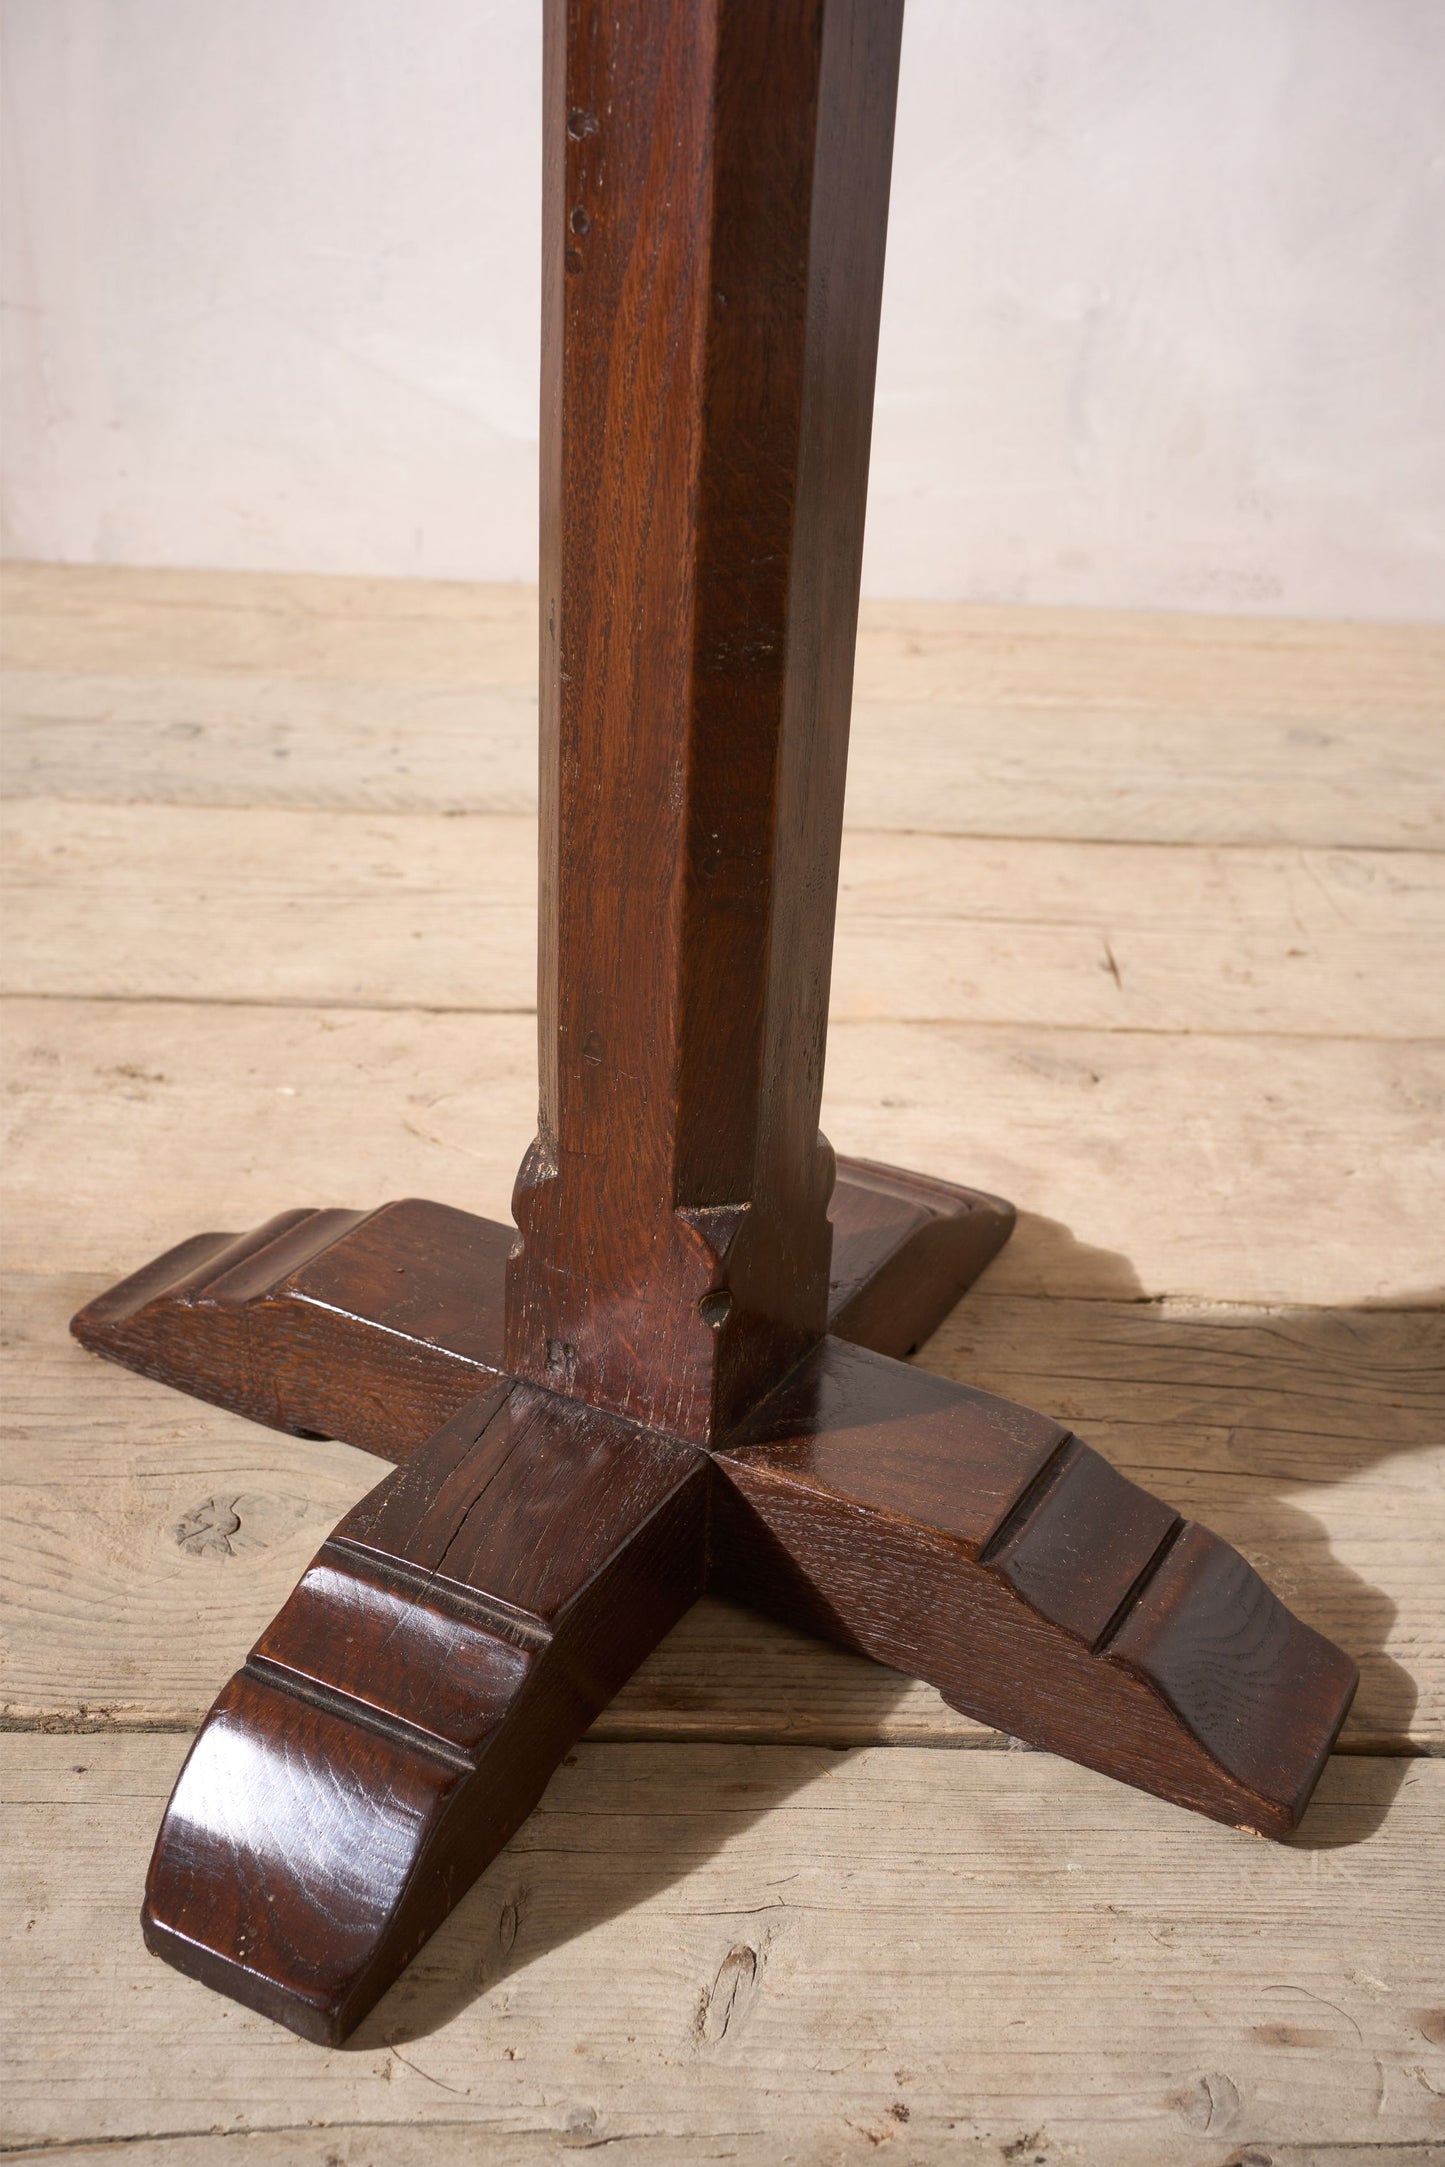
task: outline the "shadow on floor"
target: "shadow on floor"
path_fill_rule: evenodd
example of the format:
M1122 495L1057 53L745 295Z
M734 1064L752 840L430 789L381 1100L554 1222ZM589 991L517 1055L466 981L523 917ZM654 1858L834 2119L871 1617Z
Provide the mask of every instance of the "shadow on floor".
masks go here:
M681 1809L674 1793L677 1743L619 1748L583 1744L563 1762L538 1809L478 1881L346 2045L362 2053L423 2038L448 2023L480 1995L503 1988L510 1974L615 1919L703 1867L750 1826L764 1819L816 1782L843 1756L812 1746L704 1745L688 1750L694 1777L699 1755L716 1764L713 1784L690 1783ZM904 1686L880 1670L879 1714ZM748 1916L766 1914L777 1901L764 1886ZM602 1755L609 1757L605 1782L598 1781ZM606 1822L606 1843L598 1839L598 1822Z
M1067 1298L979 1292L964 1301L919 1355L919 1365L1033 1405L1068 1422L1130 1475L1237 1544L1297 1613L1357 1656L1363 1677L1350 1728L1356 1754L1337 1757L1291 1844L1325 1850L1360 1843L1382 1826L1413 1763L1401 1750L1417 1697L1410 1674L1384 1650L1397 1605L1332 1554L1320 1523L1293 1500L1302 1491L1352 1479L1387 1458L1433 1444L1441 1333L1438 1293L1338 1311L1149 1302L1127 1258L1078 1244L1065 1226L1024 1213L1012 1249L1031 1286L1067 1285ZM721 1776L714 1804L668 1815L665 1768L652 1762L676 1748L676 1723L664 1726L673 1745L638 1746L635 1842L588 1851L589 1749L584 1746L558 1772L542 1812L489 1869L351 2042L360 2051L421 2038L550 1948L587 1933L697 1869L744 1829L815 1781L825 1761L817 1745L712 1744ZM855 1735L881 1725L911 1688L899 1675L840 1653L831 1659L848 1666L847 1724ZM571 1856L588 1855L583 1884L548 1890L545 1861L573 1811L581 1822ZM787 1670L787 1642L780 1642L774 1682ZM699 1736L708 1728L706 1708L693 1706Z
M1060 1223L1023 1212L1011 1247L1031 1286L1067 1286L1068 1297L991 1294L986 1278L974 1299L965 1298L918 1357L922 1364L1055 1414L1136 1481L1234 1543L1297 1615L1355 1656L1362 1680L1343 1735L1345 1751L1379 1753L1382 1771L1369 1805L1328 1815L1314 1802L1290 1842L1304 1848L1333 1848L1363 1840L1380 1826L1411 1762L1404 1750L1419 1693L1407 1669L1385 1650L1398 1608L1389 1595L1334 1556L1323 1524L1294 1500L1302 1493L1355 1479L1383 1461L1430 1448L1439 1438L1441 1375L1445 1367L1445 1290L1429 1289L1344 1308L1232 1305L1148 1299L1127 1257L1081 1244Z

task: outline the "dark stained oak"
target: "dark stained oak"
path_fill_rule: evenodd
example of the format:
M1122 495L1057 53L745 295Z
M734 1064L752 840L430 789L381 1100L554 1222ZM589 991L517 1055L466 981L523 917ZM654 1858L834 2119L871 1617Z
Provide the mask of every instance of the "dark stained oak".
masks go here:
M724 1431L826 1328L833 1154L818 1134L902 0L702 0L621 9L574 5L549 43L544 178L541 731L540 1128L518 1178L507 1321L507 1369L706 1444Z
M248 1234L195 1236L96 1298L72 1320L74 1333L92 1352L291 1434L337 1438L398 1462L420 1447L457 1407L504 1374L503 1323L504 1274L514 1228L415 1198L362 1212L298 1210L280 1215ZM882 1352L907 1354L926 1338L1006 1241L1014 1223L1011 1207L984 1193L860 1161L841 1159L831 1205L833 1256L828 1328Z
M344 2039L531 1809L563 1754L704 1586L708 1463L704 1455L533 1387L504 1382L472 1402L344 1518L210 1713L183 1768L156 1843L143 1914L148 1945L181 1969L320 2042Z
M1354 1693L1354 1665L1284 1609L1235 1551L1150 1497L1047 1417L827 1338L716 1455L538 1387L503 1380L463 1409L341 1522L211 1712L182 1771L156 1845L143 1916L148 1944L179 1968L322 2043L344 2039L531 1809L562 1754L706 1585L936 1683L963 1711L1239 1827L1278 1837L1296 1824Z
M335 1437L396 1460L417 1449L464 1401L490 1385L502 1372L502 1285L513 1229L425 1200L403 1200L370 1212L301 1210L284 1213L245 1235L213 1234L193 1237L98 1297L74 1318L71 1330L94 1352L275 1428L299 1435Z
M900 27L899 0L545 0L539 1121L515 1187L516 1232L435 1202L287 1212L245 1235L198 1235L89 1304L72 1326L89 1349L285 1431L347 1439L399 1464L335 1531L209 1715L177 1784L151 1863L144 1932L167 1961L316 2040L342 2040L530 1810L570 1743L707 1584L927 1680L968 1713L1203 1813L1273 1836L1296 1824L1351 1699L1354 1665L1285 1610L1235 1551L1126 1481L1057 1422L904 1363L1008 1238L1013 1212L996 1198L834 1154L818 1131Z
M724 1593L934 1684L961 1712L1216 1818L1265 1835L1282 1836L1297 1824L1358 1684L1355 1664L1285 1609L1236 1551L1130 1482L1061 1426L1013 1404L831 1339L823 1342L716 1459L723 1486L714 1509L712 1585Z
M996 1197L872 1162L841 1156L830 1208L833 1233L828 1316L829 1333L877 1352L902 1357L912 1355L956 1305L969 1286L1005 1244L1016 1222L1013 1207Z

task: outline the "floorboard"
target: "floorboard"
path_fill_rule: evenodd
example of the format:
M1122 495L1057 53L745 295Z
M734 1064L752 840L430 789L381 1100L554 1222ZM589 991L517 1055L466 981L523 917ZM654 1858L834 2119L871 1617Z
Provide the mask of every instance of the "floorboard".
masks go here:
M862 829L845 837L831 1011L834 1023L882 1020L1379 1038L1429 1036L1441 1029L1437 965L1445 948L1445 855L1430 852L1229 848L959 838ZM434 1008L499 1013L529 1011L535 1003L536 828L519 815L377 815L292 809L92 804L30 798L4 813L5 888L13 930L3 958L3 989L9 993Z
M151 1832L185 1745L176 1737L30 1738L12 1742L7 1785L18 1832L13 1921L20 1987L3 2042L11 2141L363 2127L379 2167L394 2128L444 2132L448 2159L472 2147L598 2147L623 2160L677 2142L683 2160L713 2156L806 2161L953 2158L962 2144L988 2160L1217 2166L1286 2144L1405 2146L1445 2142L1440 2042L1445 2036L1445 1933L1440 1883L1405 1894L1445 1811L1445 1762L1339 1758L1330 1767L1308 1837L1280 1847L1194 1818L1043 1755L749 1747L583 1745L555 1777L542 1806L343 2052L306 2047L146 1957L132 1922Z
M1354 1653L1363 1679L1342 1740L1345 1750L1445 1753L1445 1507L1439 1475L1440 1410L1445 1387L1445 1316L1419 1311L1248 1310L1233 1306L1003 1298L978 1292L919 1355L925 1365L1058 1414L1135 1479L1233 1541L1306 1619ZM13 1275L5 1294L10 1326L3 1371L8 1437L0 1560L12 1622L1 1713L13 1722L195 1725L331 1528L384 1472L371 1455L263 1430L85 1356L65 1336L65 1319L104 1283L98 1275ZM598 1737L997 1744L995 1735L946 1707L933 1689L711 1601L681 1624L598 1721Z
M1253 1303L1414 1306L1439 1300L1445 1043L843 1021L830 1034L823 1126L838 1150L939 1174L1012 1198L1031 1223L990 1270L993 1291L1091 1297L1184 1297ZM8 1255L16 1268L124 1272L196 1230L246 1228L293 1204L360 1205L402 1194L429 1195L506 1220L516 1166L535 1125L535 1019L530 1015L33 997L5 1002L1 1133L8 1158Z
M593 2150L638 2166L933 2159L1012 2167L1406 2167L1445 2160L1445 1309L1445 998L1445 638L1438 630L889 603L864 610L825 1118L837 1146L993 1188L1022 1206L1017 1237L919 1359L1063 1417L1121 1467L1238 1543L1301 1612L1360 1657L1361 1695L1300 1836L1278 1847L1205 1823L970 1724L920 1685L706 1602L666 1641L557 1776L546 1801L346 2053L314 2050L146 1959L135 1922L147 1849L190 1730L326 1531L381 1470L347 1446L281 1437L94 1362L65 1336L68 1314L114 1276L200 1227L245 1227L283 1206L429 1193L503 1218L536 1103L532 964L536 597L523 589L30 567L6 573L6 1346L4 1798L11 1961L5 1982L6 2144L47 2161L121 2153L130 2167L536 2166Z
M860 630L849 788L850 819L865 826L971 835L1075 840L1440 849L1445 843L1445 634L1439 627L1283 623L1269 619L865 602ZM12 794L107 800L438 811L522 812L536 808L535 593L526 588L28 566L7 571L7 773Z

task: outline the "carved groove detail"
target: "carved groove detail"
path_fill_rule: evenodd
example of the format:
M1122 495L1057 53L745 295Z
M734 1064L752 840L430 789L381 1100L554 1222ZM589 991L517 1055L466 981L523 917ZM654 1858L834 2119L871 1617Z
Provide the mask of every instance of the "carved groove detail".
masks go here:
M473 1772L478 1764L478 1755L455 1747L404 1717L385 1714L346 1690L298 1674L279 1663L254 1653L247 1659L240 1674L338 1720L387 1739L396 1749L436 1759L460 1774Z
M285 1431L340 1437L401 1463L343 1521L210 1712L177 1783L152 1859L144 1919L148 1943L173 1963L315 2039L343 2039L534 1805L560 1756L707 1583L929 1680L968 1713L1202 1812L1276 1835L1297 1820L1353 1693L1353 1665L1281 1606L1234 1551L1125 1480L1056 1421L904 1363L1009 1235L1013 1213L997 1200L880 1166L835 1163L818 1131L902 0L691 0L604 9L546 0L538 1143L522 1161L513 1231L427 1201L283 1214L248 1234L191 1240L81 1311L72 1328L95 1351ZM715 1981L716 2036L757 1972L747 1950Z
M1236 1552L1121 1476L1079 1440L1022 1409L828 1340L720 1454L714 1567L720 1591L934 1684L964 1713L1233 1824L1278 1837L1296 1824L1354 1694L1357 1672L1347 1657L1285 1610Z

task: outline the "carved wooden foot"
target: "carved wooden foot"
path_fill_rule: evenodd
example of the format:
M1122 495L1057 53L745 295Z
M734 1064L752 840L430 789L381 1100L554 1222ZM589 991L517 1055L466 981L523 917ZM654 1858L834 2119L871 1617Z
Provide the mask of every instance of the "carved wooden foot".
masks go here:
M1145 1789L1265 1836L1286 1834L1303 1810L1355 1690L1354 1664L1285 1610L1237 1553L1129 1482L1049 1418L829 1337L716 1453L508 1379L471 1401L344 1519L212 1710L180 1777L157 1842L144 1913L148 1945L182 1970L321 2042L344 2039L525 1817L561 1756L706 1584L934 1683L962 1710Z
M1204 1812L1273 1835L1297 1818L1350 1700L1354 1666L1280 1607L1236 1555L1124 1481L1049 1420L901 1365L1007 1237L1012 1214L991 1198L851 1161L838 1170L818 1133L902 0L658 0L608 10L546 0L540 713L539 1120L513 1199L521 1235L431 1203L288 1214L245 1237L200 1236L88 1306L74 1330L94 1350L282 1429L337 1436L404 1462L341 1526L209 1717L178 1783L151 1868L146 1933L169 1960L315 2038L342 2038L527 1812L564 1749L711 1576L716 1585L932 1680L970 1713Z
M719 1590L932 1683L963 1713L1215 1818L1276 1838L1298 1823L1355 1692L1357 1668L1337 1647L1293 1617L1233 1548L1133 1484L1056 1422L1000 1399L829 1338L764 1405L742 1435L719 1451L712 1580Z
M413 1198L366 1212L303 1209L282 1214L249 1233L200 1235L161 1256L78 1312L70 1328L89 1349L167 1384L293 1434L335 1437L398 1462L421 1446L455 1409L503 1375L503 1280L515 1229L443 1205ZM1010 1236L1015 1213L999 1199L910 1172L841 1158L832 1202L833 1256L828 1310L830 1330L880 1352L905 1356L926 1338Z
M559 1759L704 1586L708 1460L703 1453L526 1385L503 1382L468 1405L344 1519L212 1710L181 1773L154 1850L143 1916L147 1945L178 1968L315 2040L335 2044L349 2033L534 1806Z
M432 1204L401 1204L370 1214L290 1214L247 1237L189 1243L90 1306L75 1323L87 1345L284 1427L338 1432L405 1461L343 1521L213 1710L183 1771L157 1843L144 1912L148 1944L176 1966L319 2041L346 2036L525 1817L564 1752L705 1585L931 1681L967 1713L1217 1818L1277 1836L1298 1820L1351 1699L1355 1666L1286 1611L1236 1553L1127 1481L1050 1419L829 1336L715 1453L495 1374L506 1230ZM1007 1236L1012 1214L990 1198L851 1162L838 1186L834 1315L875 1342L910 1347ZM465 1403L425 1442L415 1429L465 1393Z

